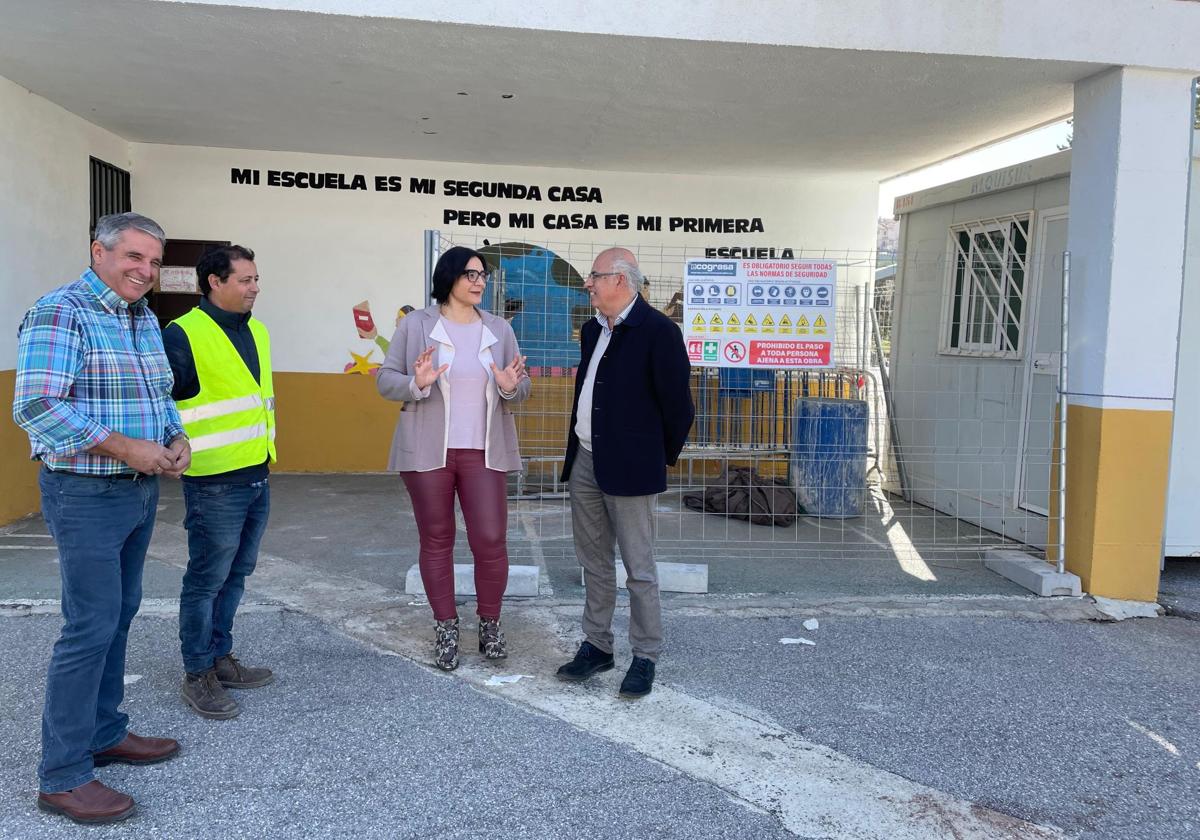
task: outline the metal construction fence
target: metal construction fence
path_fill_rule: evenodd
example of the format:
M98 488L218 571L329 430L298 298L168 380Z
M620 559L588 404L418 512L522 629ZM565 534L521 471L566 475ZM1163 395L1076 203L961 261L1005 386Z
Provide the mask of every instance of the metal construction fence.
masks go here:
M950 231L943 247L909 251L899 265L872 252L796 249L792 258L836 262L836 327L830 367L802 370L717 368L693 363L692 388L697 414L692 433L657 507L657 538L674 556L879 557L906 564L919 577L931 559L977 561L988 548L1018 548L1038 554L1054 541L1053 512L1061 254L1035 254L1029 218L986 220ZM513 499L528 503L527 535L546 547L569 546L566 488L559 480L571 408L580 326L593 314L582 281L595 256L613 243L496 240L492 235L432 231L427 235L428 263L452 245L466 245L484 252L494 270L484 304L510 320L535 382L531 399L516 410L525 471L510 482ZM686 264L706 257L701 248L631 246L646 277L645 300L683 326Z

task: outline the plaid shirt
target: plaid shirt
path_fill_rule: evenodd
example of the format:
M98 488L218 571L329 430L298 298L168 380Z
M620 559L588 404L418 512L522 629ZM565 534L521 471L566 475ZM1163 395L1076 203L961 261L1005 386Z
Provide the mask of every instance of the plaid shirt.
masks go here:
M46 294L28 311L20 327L13 419L30 437L33 459L40 458L49 468L97 475L130 474L133 470L118 459L87 451L114 433L167 445L184 431L171 395L173 381L156 317L143 299L130 305L89 269L76 281Z

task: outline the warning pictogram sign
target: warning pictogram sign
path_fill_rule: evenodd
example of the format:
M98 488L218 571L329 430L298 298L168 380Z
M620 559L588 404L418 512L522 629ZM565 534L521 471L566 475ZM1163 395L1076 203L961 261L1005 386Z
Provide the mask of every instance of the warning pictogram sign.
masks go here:
M787 367L792 366L815 367L829 365L831 356L831 342L789 341L751 341L749 363L753 366L776 367Z
M782 260L705 259L687 260L683 283L684 310L681 322L684 342L693 365L725 368L802 369L831 367L832 348L840 330L837 314L838 262L830 257Z

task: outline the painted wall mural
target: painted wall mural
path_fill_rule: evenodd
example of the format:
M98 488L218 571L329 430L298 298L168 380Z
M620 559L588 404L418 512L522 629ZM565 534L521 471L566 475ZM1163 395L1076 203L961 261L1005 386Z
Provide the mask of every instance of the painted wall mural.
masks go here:
M351 307L358 338L374 342L377 347L368 349L366 353L359 353L349 350L352 360L344 365L343 373L376 376L382 361L377 362L373 359L376 349L380 349L385 357L391 341L378 332L370 307L370 302L365 300ZM404 305L398 310L395 320L396 325L414 308L410 305Z
M580 273L564 259L543 246L521 242L508 242L487 245L479 249L493 269L492 279L486 289L483 304L491 312L503 315L511 324L532 375L569 376L579 361L578 329L593 313ZM347 350L352 358L342 368L345 374L376 375L390 344L389 338L379 333L369 301L364 300L351 306L357 337L376 346ZM406 304L397 313L395 324L414 308Z
M569 262L544 246L521 242L506 242L487 245L479 250L494 269L493 278L486 293L485 303L493 312L502 313L510 322L532 374L536 368L541 375L552 375L559 370L569 372L579 362L578 328L594 313L583 287L583 277Z

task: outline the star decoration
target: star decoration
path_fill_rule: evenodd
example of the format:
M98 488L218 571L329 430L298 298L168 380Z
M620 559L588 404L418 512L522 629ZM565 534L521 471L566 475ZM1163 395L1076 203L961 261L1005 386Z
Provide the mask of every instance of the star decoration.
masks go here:
M349 374L358 374L372 376L377 372L381 365L370 361L374 351L370 350L366 355L362 355L349 351L354 361L346 365L344 369L344 373Z

